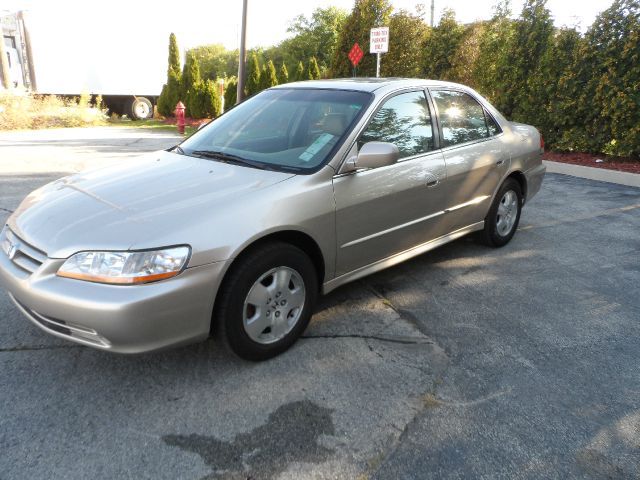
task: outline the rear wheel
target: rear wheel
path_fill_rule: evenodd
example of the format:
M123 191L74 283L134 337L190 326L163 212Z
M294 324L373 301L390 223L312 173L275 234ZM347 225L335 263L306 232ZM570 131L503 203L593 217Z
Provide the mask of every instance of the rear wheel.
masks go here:
M131 100L127 109L126 114L133 120L144 120L149 119L153 117L153 106L150 100L144 97L136 97L132 100Z
M274 242L255 249L246 254L229 274L222 287L217 302L215 314L223 340L231 350L241 357L250 360L264 360L283 352L291 346L301 334L309 323L317 297L318 281L314 266L308 256L298 248L286 243Z
M522 203L522 197L521 188L518 182L512 178L507 178L499 190L489 211L485 220L485 226L482 235L482 239L485 244L494 247L501 247L507 244L511 240L517 229L521 213Z

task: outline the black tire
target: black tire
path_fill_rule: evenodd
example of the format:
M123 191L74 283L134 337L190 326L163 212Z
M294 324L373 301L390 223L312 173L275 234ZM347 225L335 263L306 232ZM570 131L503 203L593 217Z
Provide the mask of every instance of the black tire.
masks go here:
M293 344L306 328L312 315L318 293L318 280L315 268L309 257L299 248L283 242L272 242L253 249L244 255L228 274L219 291L214 312L214 321L217 327L217 333L228 348L241 358L254 361L266 360L285 351ZM251 338L244 326L245 310L245 301L252 288L263 275L282 266L295 271L303 281L305 295L304 302L297 320L290 331L282 338L272 343L261 343ZM271 327L264 330L269 332Z
M128 103L126 111L127 116L132 120L144 120L153 118L153 106L150 100L144 97L136 97Z
M512 238L517 230L522 209L523 200L521 188L518 182L512 178L507 178L498 191L486 217L484 229L481 233L480 237L484 244L493 247L501 247L507 244ZM517 203L512 207L517 209L514 213L511 208L509 215L515 214L515 221L511 226L509 230L505 232L500 232L499 225L500 220L499 210L501 203L505 204L505 197L508 192L513 192L517 198Z

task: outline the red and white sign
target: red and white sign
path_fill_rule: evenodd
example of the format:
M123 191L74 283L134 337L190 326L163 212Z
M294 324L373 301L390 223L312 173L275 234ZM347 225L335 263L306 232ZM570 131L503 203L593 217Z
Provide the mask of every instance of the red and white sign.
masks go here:
M372 28L370 31L370 53L388 53L389 37L389 27L380 27L378 28Z
M349 58L354 67L359 63L363 56L363 52L358 43L356 42L353 46L348 55Z

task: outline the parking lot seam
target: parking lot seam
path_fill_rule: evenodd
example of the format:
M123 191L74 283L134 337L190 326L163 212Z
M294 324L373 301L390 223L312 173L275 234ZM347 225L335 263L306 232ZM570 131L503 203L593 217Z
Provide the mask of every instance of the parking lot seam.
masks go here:
M430 340L417 337L405 337L383 336L362 335L354 334L328 334L326 335L304 335L299 338L304 339L329 339L352 338L357 338L369 340L376 340L386 342L401 344L434 344L434 342Z
M10 352L27 351L49 350L62 349L72 349L87 348L82 345L75 345L71 344L69 345L44 345L22 346L10 347L4 348L0 348L0 353Z

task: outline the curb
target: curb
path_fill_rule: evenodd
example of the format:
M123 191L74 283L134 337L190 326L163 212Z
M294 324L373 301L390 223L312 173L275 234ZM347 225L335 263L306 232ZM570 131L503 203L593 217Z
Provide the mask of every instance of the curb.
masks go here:
M640 174L597 168L543 160L543 164L547 167L547 173L555 173L611 183L640 188Z

